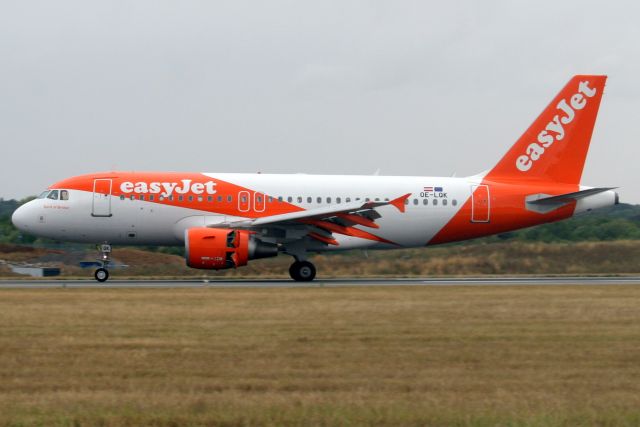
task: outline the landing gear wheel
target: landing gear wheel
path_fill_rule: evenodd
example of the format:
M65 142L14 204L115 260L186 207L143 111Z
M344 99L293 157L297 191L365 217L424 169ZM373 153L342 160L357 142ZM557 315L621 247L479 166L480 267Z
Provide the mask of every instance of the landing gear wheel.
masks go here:
M315 266L311 263L307 261L295 261L290 267L289 271L291 278L297 281L311 281L315 278L316 274L316 270Z
M99 268L95 271L94 275L95 279L99 282L104 282L108 280L109 276L109 271L104 268Z

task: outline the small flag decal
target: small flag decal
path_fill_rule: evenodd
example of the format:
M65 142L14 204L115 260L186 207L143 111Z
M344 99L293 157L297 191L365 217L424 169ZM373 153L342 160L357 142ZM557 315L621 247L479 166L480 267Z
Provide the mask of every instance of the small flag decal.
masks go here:
M443 187L439 187L425 186L424 188L424 192L444 192Z

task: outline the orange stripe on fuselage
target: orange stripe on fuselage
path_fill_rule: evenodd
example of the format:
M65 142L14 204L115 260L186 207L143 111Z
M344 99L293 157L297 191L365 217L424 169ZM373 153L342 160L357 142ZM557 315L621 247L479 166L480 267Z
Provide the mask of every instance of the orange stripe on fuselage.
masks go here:
M526 195L540 194L557 195L578 191L578 185L550 184L497 183L485 179L481 183L489 187L490 213L489 222L472 222L472 209L473 197L469 198L455 215L427 244L432 245L476 238L505 232L568 218L573 215L576 203L572 202L562 207L547 213L532 212L526 209L525 200Z
M198 173L156 172L111 172L78 176L59 181L49 188L54 189L67 189L93 192L94 179L113 179L111 195L117 197L123 196L128 199L133 195L137 200L142 194L145 202L191 209L219 214L256 218L301 211L306 210L285 201L279 202L276 196L266 194ZM250 200L251 209L244 211L239 209L239 195L242 191ZM260 207L264 206L264 210L256 211L253 206L257 196L263 196L263 201ZM166 197L161 201L159 196L167 195L170 190L173 197L173 201ZM222 201L218 202L218 196L222 196ZM208 200L209 196L213 197L213 201ZM154 200L149 200L149 196L153 196ZM183 200L178 200L181 195ZM202 201L197 200L201 197Z

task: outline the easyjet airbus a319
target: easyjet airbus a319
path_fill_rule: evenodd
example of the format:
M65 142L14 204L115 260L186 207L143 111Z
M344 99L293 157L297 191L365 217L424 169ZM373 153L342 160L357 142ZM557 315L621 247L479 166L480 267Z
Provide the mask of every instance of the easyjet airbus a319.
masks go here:
M184 245L187 265L192 268L217 270L242 267L252 260L288 253L295 259L288 272L295 281L314 280L317 271L308 256L313 252L361 248L390 249L426 246L475 238L569 218L578 213L619 203L613 188L589 188L579 184L607 76L579 75L574 76L500 161L490 171L467 177L346 176L152 172L108 172L73 177L54 184L37 198L20 207L12 217L13 224L24 232L56 240L98 244L101 252L99 267L94 277L101 282L109 278L111 245Z

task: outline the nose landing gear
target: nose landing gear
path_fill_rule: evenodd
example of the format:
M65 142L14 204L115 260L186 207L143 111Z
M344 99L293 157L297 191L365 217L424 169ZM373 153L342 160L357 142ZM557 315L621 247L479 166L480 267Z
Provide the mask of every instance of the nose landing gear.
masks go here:
M108 280L109 276L109 271L104 268L97 268L94 274L95 279L99 282L104 282Z
M111 244L104 244L98 245L99 258L97 260L102 266L94 271L94 276L97 281L102 283L107 281L109 277L109 273L107 269L111 261L110 257L111 251Z

